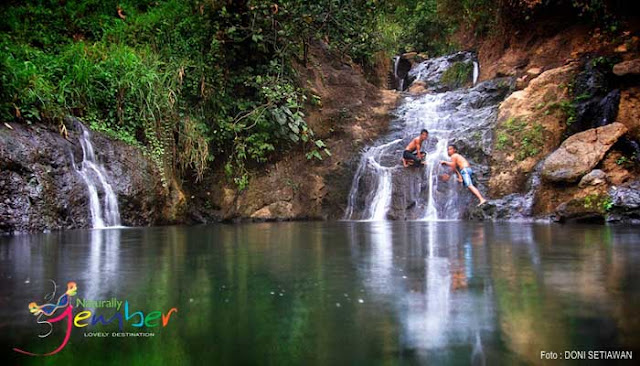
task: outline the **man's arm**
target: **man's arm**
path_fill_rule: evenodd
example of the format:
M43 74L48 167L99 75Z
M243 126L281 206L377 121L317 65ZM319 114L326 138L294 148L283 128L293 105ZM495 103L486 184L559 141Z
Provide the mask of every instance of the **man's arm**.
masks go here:
M421 145L422 141L418 138L415 139L416 145L416 156L419 158L417 159L422 159L421 152Z
M445 161L441 161L440 164L449 166L450 167L457 171L457 169L455 169L455 162L451 161L452 162Z
M459 170L455 168L454 169L454 170L456 173L458 177L458 182L463 182L463 179Z

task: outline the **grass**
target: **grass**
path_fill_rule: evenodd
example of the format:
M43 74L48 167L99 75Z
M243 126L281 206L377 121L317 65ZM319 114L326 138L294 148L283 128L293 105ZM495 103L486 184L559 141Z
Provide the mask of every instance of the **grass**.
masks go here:
M496 150L501 151L505 151L509 149L515 150L515 156L517 161L522 161L530 157L536 156L541 152L544 145L544 127L538 123L531 123L522 118L516 117L511 117L499 126L497 130L495 146Z

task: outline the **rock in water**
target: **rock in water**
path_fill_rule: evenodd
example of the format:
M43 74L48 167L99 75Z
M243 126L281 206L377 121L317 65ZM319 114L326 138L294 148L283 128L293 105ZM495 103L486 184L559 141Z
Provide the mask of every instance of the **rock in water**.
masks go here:
M547 157L543 164L542 171L542 175L545 180L553 182L575 182L596 166L615 142L623 135L627 132L627 128L621 123L614 123L601 127L592 129L573 135L564 141L559 148Z
M579 183L579 187L582 188L589 186L592 186L604 184L608 181L605 173L599 169L594 169L589 173L583 176Z

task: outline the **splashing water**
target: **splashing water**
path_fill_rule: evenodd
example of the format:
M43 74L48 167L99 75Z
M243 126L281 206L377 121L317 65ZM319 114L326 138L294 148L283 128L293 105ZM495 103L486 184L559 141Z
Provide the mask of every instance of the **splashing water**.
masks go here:
M108 182L106 177L107 175L102 165L97 162L93 147L89 130L81 126L82 133L79 139L83 153L83 159L80 165L76 170L83 179L86 185L88 194L91 219L93 228L117 227L121 225L117 199L112 187ZM100 202L100 193L103 197L103 203Z

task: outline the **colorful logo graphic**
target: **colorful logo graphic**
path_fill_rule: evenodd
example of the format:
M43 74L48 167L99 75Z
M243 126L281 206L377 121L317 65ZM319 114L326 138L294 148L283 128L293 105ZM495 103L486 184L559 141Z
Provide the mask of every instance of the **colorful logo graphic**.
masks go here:
M15 352L31 356L51 356L61 351L68 343L73 328L83 328L88 326L105 325L117 322L121 332L124 330L125 322L133 327L143 327L150 328L159 327L161 323L163 328L167 326L172 314L179 310L174 306L165 313L154 311L145 314L141 311L130 313L129 302L116 299L98 300L76 299L76 305L80 307L116 307L116 312L108 319L89 310L78 311L74 316L73 298L77 293L77 286L75 282L68 282L66 292L59 297L56 302L39 305L35 302L31 302L28 306L30 312L37 317L37 323L49 325L49 329L46 333L37 335L41 338L47 337L53 333L55 323L61 322L64 326L65 334L63 341L55 350L42 354L33 353L17 348L13 348ZM56 295L57 286L54 280L50 280L53 284L53 291L45 297L45 301L52 301ZM117 337L128 336L135 336L142 333L117 333L112 334Z

